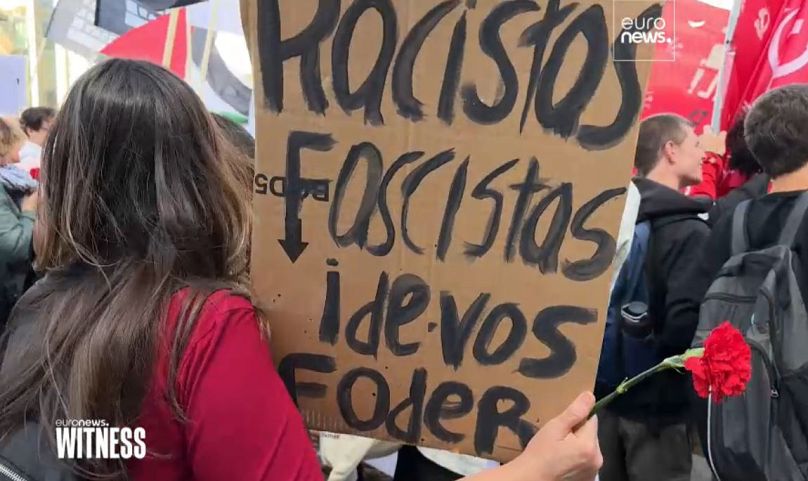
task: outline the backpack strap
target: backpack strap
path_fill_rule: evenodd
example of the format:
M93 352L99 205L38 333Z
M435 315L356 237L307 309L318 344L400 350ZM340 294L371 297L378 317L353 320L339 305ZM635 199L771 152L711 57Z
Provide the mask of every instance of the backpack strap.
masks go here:
M631 285L624 285L624 292L632 293L637 289L637 285L641 279L640 272L645 269L648 262L648 253L650 249L650 240L652 229L650 221L645 221L640 223L636 224L634 237L638 242L636 248L633 241L629 255L624 265L628 264L626 274L625 282L631 282ZM642 256L643 262L633 262L638 256Z
M789 246L789 247L793 245L798 231L801 225L805 215L808 210L808 191L799 196L787 219L787 221L782 231L777 245Z
M740 203L733 214L732 223L731 244L732 256L745 252L749 249L749 241L748 234L746 230L746 222L748 215L748 211L752 200L747 200Z

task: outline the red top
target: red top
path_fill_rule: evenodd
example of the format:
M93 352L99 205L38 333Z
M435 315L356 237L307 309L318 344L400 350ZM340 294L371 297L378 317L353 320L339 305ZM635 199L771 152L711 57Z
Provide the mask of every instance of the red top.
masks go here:
M725 171L724 175L718 187L718 197L720 198L725 196L735 189L744 185L750 178L741 172L733 169Z
M715 201L725 196L733 190L740 187L747 182L750 178L736 170L729 168L729 163L727 157L708 152L707 157L702 167L702 183L687 189L686 194L692 196L706 196Z
M177 422L166 399L169 337L164 339L158 352L158 363L150 391L144 401L138 425L145 428L148 456L143 460L131 460L127 466L132 479L144 481L230 481L323 481L321 470L301 418L274 367L268 346L262 339L253 307L247 300L221 290L209 298L200 314L183 355L176 382L176 394L189 423ZM165 332L173 334L185 293L180 293L172 298Z
M714 201L721 197L720 189L719 185L726 170L726 161L724 157L710 152L708 152L702 166L702 180L700 184L690 187L686 189L686 194L690 196L704 196L708 197Z

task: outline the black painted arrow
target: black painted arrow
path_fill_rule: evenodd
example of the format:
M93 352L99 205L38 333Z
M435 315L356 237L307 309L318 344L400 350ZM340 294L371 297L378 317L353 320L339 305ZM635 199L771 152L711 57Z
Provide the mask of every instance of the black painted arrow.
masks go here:
M309 243L302 241L302 222L300 218L300 209L302 201L302 184L300 168L300 150L306 148L323 152L330 150L334 144L332 137L326 134L292 131L289 136L287 144L286 173L284 192L285 204L285 217L284 221L285 233L285 238L277 240L292 263L295 263L307 247Z
M300 256L307 247L308 243L302 241L302 222L298 219L291 219L296 222L296 225L292 225L291 227L287 224L285 232L285 239L279 239L278 241L286 253L291 262L295 263Z
M295 263L307 246L302 240L302 222L299 216L301 204L301 183L299 145L299 136L296 132L292 132L288 140L288 149L286 163L286 184L284 188L285 204L285 238L278 240L291 262Z

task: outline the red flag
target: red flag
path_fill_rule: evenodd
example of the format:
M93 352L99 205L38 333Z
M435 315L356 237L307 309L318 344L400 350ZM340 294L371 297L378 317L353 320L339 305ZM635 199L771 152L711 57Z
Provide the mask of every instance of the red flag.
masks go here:
M781 11L777 24L773 28L768 48L760 62L755 80L748 89L744 97L749 103L770 89L789 84L808 82L808 7L803 0L789 0Z
M699 127L709 124L715 96L719 82L719 73L724 61L724 29L727 23L729 14L727 10L715 7L697 0L679 0L675 2L666 2L663 12L663 17L666 22L675 22L676 42L673 46L657 44L656 58L672 58L667 48L675 48L675 62L656 62L652 66L649 82L646 91L646 104L643 113L644 117L660 113L677 113L691 120Z
M784 19L784 4L792 0L745 0L738 18L728 54L728 62L726 66L728 74L725 86L721 120L721 127L723 131L729 128L740 110L764 91L772 74L766 74L766 70L770 69L768 57L772 38ZM779 54L785 53L778 47ZM767 84L760 87L761 81ZM796 0L797 5L803 0ZM762 75L767 80L760 80Z
M107 45L100 53L112 57L145 60L160 65L162 64L164 49L167 37L170 15L164 15L140 27L130 30ZM183 79L185 76L187 46L186 23L186 13L183 8L179 13L170 65L170 70Z

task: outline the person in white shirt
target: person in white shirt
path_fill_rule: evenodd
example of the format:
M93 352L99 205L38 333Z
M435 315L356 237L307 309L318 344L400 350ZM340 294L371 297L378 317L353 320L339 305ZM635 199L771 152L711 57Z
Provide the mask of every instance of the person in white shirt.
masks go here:
M56 115L56 111L48 107L33 107L23 111L20 117L20 125L27 136L28 140L21 149L20 154L20 162L16 165L30 174L33 169L40 169L42 153L42 147L44 147L52 123Z

